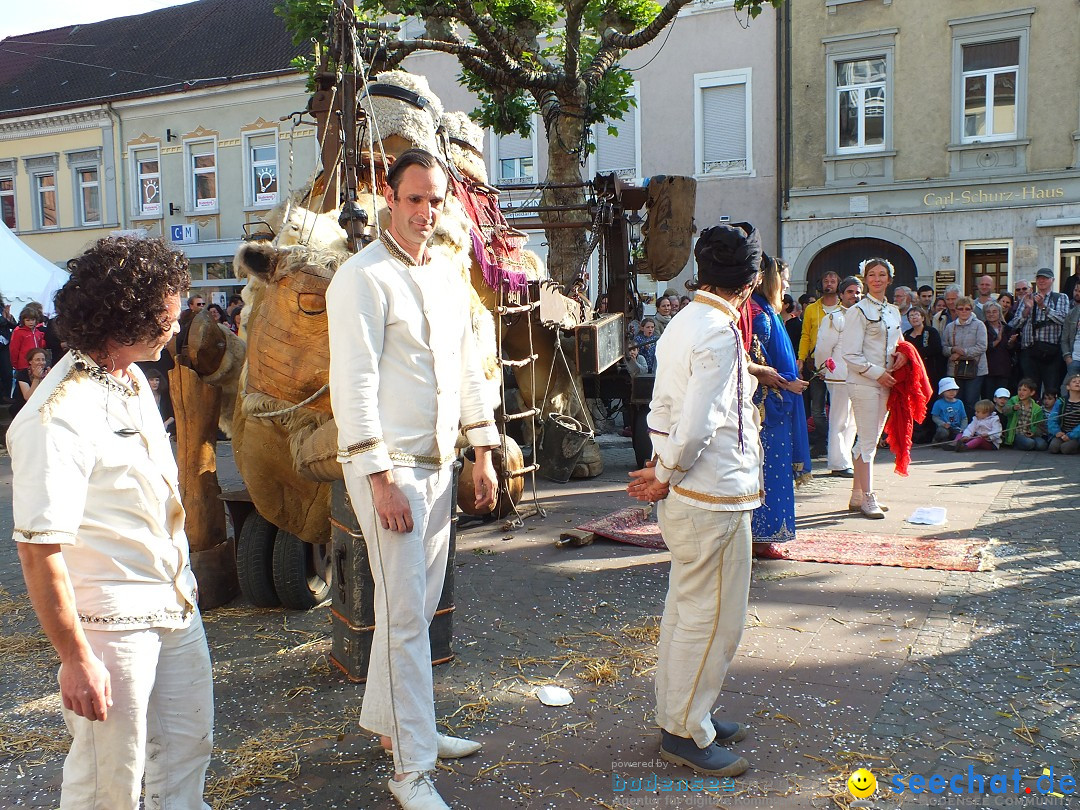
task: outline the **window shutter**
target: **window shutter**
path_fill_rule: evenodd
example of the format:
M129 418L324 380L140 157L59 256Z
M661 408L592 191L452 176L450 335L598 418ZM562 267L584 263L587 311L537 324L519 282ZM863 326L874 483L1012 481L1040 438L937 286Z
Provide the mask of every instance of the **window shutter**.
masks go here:
M702 99L704 147L703 151L704 171L745 168L747 151L746 134L746 85L736 84L702 88ZM741 162L741 166L732 166L731 161Z
M501 160L521 158L532 158L533 154L532 140L521 137L517 132L506 135L499 136L498 149L498 158Z
M625 177L637 177L636 122L637 108L632 106L624 115L623 120L606 122L596 127L596 153L597 171L603 173L616 172ZM608 125L616 127L619 133L617 137L611 135L607 130Z

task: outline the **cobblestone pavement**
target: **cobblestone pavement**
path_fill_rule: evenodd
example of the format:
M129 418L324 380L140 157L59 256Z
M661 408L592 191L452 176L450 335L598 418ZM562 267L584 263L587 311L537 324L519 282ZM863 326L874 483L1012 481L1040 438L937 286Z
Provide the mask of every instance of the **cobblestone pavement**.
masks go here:
M650 720L656 625L666 583L667 554L600 541L585 548L555 549L559 530L630 504L622 490L632 457L626 441L607 441L608 472L594 481L542 487L548 516L512 530L497 524L467 528L459 539L453 662L436 670L437 709L445 728L482 739L486 746L478 756L440 768L439 787L456 808L845 807L851 800L842 783L855 767L870 766L880 779L873 807L927 803L927 794L896 796L885 786L893 774L1021 773L1031 788L1044 767L1080 776L1080 659L1076 648L1080 623L1080 465L1075 458L1016 453L954 455L919 449L908 480L891 476L887 459L879 460L880 488L892 506L887 520L871 524L844 514L845 482L819 476L799 496L799 526L843 531L986 538L995 541L991 571L961 572L772 561L756 563L746 632L719 706L724 713L751 723L751 736L738 747L754 767L730 789L692 795L628 790L652 774L687 779L691 772L657 762L657 733ZM239 601L205 616L215 663L217 729L208 800L218 808L365 808L388 810L389 761L356 723L363 687L345 681L329 662L329 612L324 608L305 613L253 609ZM0 686L0 807L56 808L65 738L55 687L55 661L26 601L13 543L0 542L0 650L5 676ZM951 520L945 529L913 528L902 519L921 502L947 506ZM543 683L558 683L574 692L574 705L556 709L542 707L533 693ZM932 797L940 807L985 807L1031 799L1010 797ZM11 536L10 497L0 498L0 534ZM3 458L0 487L10 489L10 465ZM221 449L224 484L230 477L227 443Z

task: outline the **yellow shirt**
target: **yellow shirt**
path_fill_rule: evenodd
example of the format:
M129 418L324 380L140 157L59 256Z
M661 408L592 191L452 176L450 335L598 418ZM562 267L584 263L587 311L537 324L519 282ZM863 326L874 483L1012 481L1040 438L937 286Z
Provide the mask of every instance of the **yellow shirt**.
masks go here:
M824 307L821 298L804 308L802 330L797 353L797 358L804 362L814 353L819 327L825 315ZM834 307L840 305L838 301Z

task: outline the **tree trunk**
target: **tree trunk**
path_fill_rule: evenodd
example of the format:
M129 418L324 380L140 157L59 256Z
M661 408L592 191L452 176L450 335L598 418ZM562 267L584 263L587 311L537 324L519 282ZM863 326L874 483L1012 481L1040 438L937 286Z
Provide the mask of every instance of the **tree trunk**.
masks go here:
M547 182L557 184L582 182L582 170L579 151L585 124L580 116L584 111L584 87L579 97L559 98L556 110L549 118L546 114L548 147L548 163ZM577 277L584 262L589 232L587 228L554 228L546 231L548 246L548 267L551 277L566 287ZM585 188L557 188L545 190L542 200L544 206L558 205L579 206L586 202ZM577 210L545 214L544 219L550 221L589 221L588 211Z

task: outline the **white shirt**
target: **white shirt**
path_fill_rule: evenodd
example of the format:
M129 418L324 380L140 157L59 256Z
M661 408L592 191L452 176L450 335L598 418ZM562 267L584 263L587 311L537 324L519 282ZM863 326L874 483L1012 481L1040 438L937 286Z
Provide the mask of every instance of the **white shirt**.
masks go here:
M840 342L845 323L845 310L843 306L838 305L825 311L818 328L817 340L814 352L814 357L816 364L823 365L826 359L831 358L835 364L835 368L832 372L827 369L821 375L826 382L841 383L845 382L847 371L840 348Z
M841 353L847 367L846 383L878 386L877 380L891 368L897 343L902 339L899 309L895 306L867 295L845 313L845 324L841 339Z
M648 421L654 449L657 456L656 479L671 485L669 497L709 511L750 511L763 503L762 452L759 437L759 415L751 400L757 382L749 373L746 353L737 326L738 312L723 298L698 290L691 302L672 320L657 344L657 372Z
M197 602L195 578L191 571L175 459L150 387L138 366L130 366L131 386L96 370L92 362L70 351L61 359L11 423L7 436L13 471L14 540L20 543L59 544L74 590L77 614L84 627L115 630L187 626ZM116 435L118 430L134 430L134 435Z
M330 396L338 432L338 461L356 465L360 473L367 475L400 466L439 468L455 459L455 445L460 424L473 446L495 446L500 442L491 407L484 400L485 381L470 324L468 286L447 261L435 259L416 267L394 242L392 250L377 240L343 263L333 276L326 294L330 350Z

